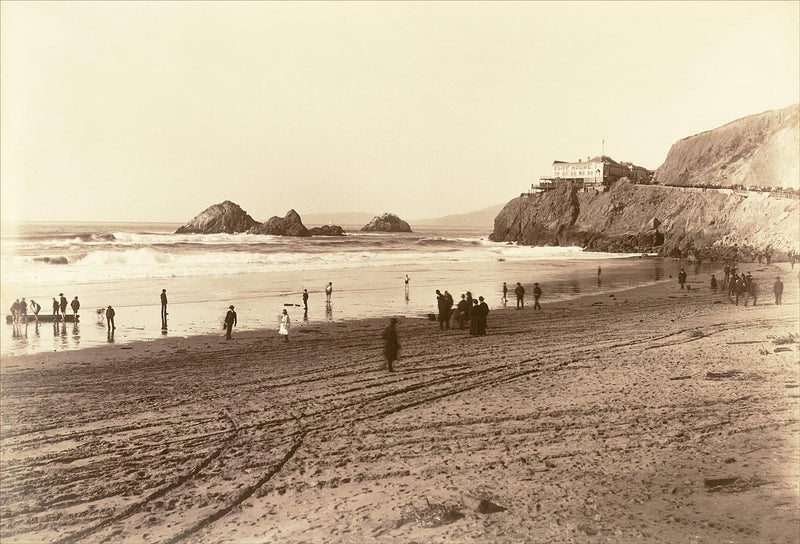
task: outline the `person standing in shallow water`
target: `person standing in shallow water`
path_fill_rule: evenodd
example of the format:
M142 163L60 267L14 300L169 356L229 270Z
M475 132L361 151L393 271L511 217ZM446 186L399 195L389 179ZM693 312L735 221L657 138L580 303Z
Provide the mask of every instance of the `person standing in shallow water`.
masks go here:
M231 340L232 329L237 323L237 315L234 310L234 306L231 304L225 318L223 327L226 331L226 340Z
M108 329L111 331L116 329L114 320L115 316L115 311L110 304L105 311L105 315L107 323Z
M35 321L38 325L39 321L38 315L41 308L41 307L36 301L32 299L30 305L30 307L35 319Z
M308 309L308 301L309 295L307 289L305 289L304 288L302 297L304 308L304 312L307 313Z
M58 316L59 314L59 302L54 296L52 306L52 315L54 316Z
M400 347L396 329L397 319L392 317L388 326L384 330L382 335L384 343L384 356L386 360L386 369L390 372L394 372L393 365L394 361L398 360Z
M168 297L167 299L166 289L162 289L160 297L161 303L161 313L162 327L166 327L167 322L167 318L168 312L167 314Z
M67 300L63 293L59 294L60 299L59 306L61 315L63 320L65 321L66 319Z
M503 305L507 304L507 298L508 288L506 282L503 282L502 291L502 299Z
M279 329L279 335L284 336L285 342L289 342L289 333L291 324L291 320L286 309L283 309Z
M333 291L332 286L332 282L329 282L325 289L326 297L326 303L329 304L331 303L332 291Z
M77 320L78 312L80 308L80 303L77 296L75 296L71 303L71 307L73 311L74 318L74 322L77 323Z

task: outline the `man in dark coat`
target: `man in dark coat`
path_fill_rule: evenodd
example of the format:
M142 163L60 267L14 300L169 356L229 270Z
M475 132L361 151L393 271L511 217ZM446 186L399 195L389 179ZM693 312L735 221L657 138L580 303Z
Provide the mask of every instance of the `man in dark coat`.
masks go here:
M440 330L449 329L449 310L448 301L447 297L443 294L437 288L436 292L438 311L438 319L440 327Z
M308 312L308 301L309 295L307 289L304 289L303 292L302 298L304 306L304 312Z
M775 298L775 305L782 305L782 295L784 286L779 276L778 276L773 286L773 290Z
M78 312L80 308L80 303L77 296L76 295L71 303L71 307L73 311L73 313L75 317L75 321L77 324L77 318Z
M226 340L231 340L232 327L237 324L237 315L234 310L234 306L231 305L226 315L224 323L224 327L226 330Z
M398 360L400 347L396 329L397 318L390 318L390 324L383 330L384 350L384 356L386 360L386 367L389 372L393 372L393 362Z
M484 300L483 296L479 296L478 315L479 316L477 330L477 335L486 335L489 309L488 304Z
M687 275L683 268L681 268L679 273L678 276L678 280L680 287L681 291L682 290L686 287L685 286Z
M63 318L65 321L67 305L67 300L63 293L59 293L60 299L60 311Z
M474 336L478 335L479 324L480 320L480 309L478 306L479 302L477 299L473 299L473 304L470 308L469 312L470 320L470 335Z
M524 287L522 287L520 281L515 288L516 300L516 308L519 309L524 307L524 296L525 292Z
M457 311L456 315L458 324L460 329L464 329L464 326L469 314L469 305L466 300L466 295L462 294L459 302L457 306Z
M162 326L165 327L167 322L167 314L168 316L167 310L168 300L166 292L166 289L162 289L160 297L161 305L161 312Z
M541 306L540 305L539 300L542 294L542 291L538 283L534 283L533 291L534 301L534 310L538 310L537 309L541 310Z
M115 324L114 320L115 316L115 311L110 304L105 311L105 315L107 324L109 330L115 330Z

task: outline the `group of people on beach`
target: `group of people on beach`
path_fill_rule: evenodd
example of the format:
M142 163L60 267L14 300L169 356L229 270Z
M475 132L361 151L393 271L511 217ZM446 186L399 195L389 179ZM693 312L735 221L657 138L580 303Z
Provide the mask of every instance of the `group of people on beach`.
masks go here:
M461 299L455 307L455 319L462 331L468 322L470 335L475 336L485 335L487 330L487 319L489 312L489 308L482 295L474 299L471 291L461 294ZM450 329L450 322L453 315L454 298L446 289L443 294L438 288L436 294L440 330Z
M711 290L716 294L721 289L723 293L726 293L729 301L738 306L740 298L742 298L746 307L751 299L753 306L757 305L757 302L760 291L758 282L753 277L750 272L739 272L735 264L726 264L723 270L724 274L721 286L713 273L711 276L710 283ZM773 285L773 292L775 299L775 304L779 306L782 302L783 284L779 275L776 279ZM686 279L685 273L682 268L678 278L682 290Z
M517 282L514 292L516 296L516 309L519 310L524 308L524 302L525 290L521 283ZM534 298L534 310L542 310L539 301L542 295L542 291L538 283L534 282L532 291ZM502 296L501 300L504 306L508 303L508 290L507 283L503 281L502 292Z
M28 310L30 310L35 322L39 324L39 313L41 310L41 305L32 299L29 304L24 297L21 299L16 299L10 309L11 316L14 324L28 323ZM53 298L52 313L54 317L54 321L66 321L68 304L73 312L74 321L77 322L80 306L80 302L77 295L69 304L63 293L59 293L59 298Z

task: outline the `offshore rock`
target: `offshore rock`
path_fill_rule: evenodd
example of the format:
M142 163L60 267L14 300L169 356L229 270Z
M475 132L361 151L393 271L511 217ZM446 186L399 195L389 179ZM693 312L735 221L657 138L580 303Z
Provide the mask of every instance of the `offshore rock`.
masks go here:
M395 215L390 213L386 213L379 217L377 216L359 230L369 232L412 232L410 225Z
M298 213L293 208L286 213L284 218L274 216L263 223L255 225L246 232L252 234L261 234L287 236L297 236L302 237L311 236L309 230L304 226Z
M344 236L345 232L341 226L335 225L325 225L323 226L310 228L311 235L316 236Z
M226 233L230 234L246 232L258 223L238 205L226 199L223 203L213 205L196 216L188 223L177 229L175 234L187 234L191 233L204 234Z

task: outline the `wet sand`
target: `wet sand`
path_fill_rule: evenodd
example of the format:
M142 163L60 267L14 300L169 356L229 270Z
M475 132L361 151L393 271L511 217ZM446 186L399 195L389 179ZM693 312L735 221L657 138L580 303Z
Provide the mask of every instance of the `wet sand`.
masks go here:
M682 292L674 282L543 305L544 310L496 310L489 314L489 336L474 338L459 330L439 331L437 322L403 318L398 325L402 352L394 374L382 370L381 331L387 320L295 324L289 345L278 338L276 329L238 333L230 343L218 335L177 338L2 359L1 541L11 542L419 542L796 542L800 536L800 326L797 272L781 264L759 272L762 296L757 307L734 306L699 282ZM771 280L779 272L787 285L782 306L772 305Z

